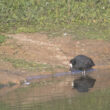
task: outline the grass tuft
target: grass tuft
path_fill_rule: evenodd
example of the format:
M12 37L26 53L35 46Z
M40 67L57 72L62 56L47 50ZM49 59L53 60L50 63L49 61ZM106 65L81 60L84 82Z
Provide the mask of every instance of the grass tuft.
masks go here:
M51 69L51 65L38 63L27 61L23 59L17 59L5 57L5 58L2 59L5 61L9 62L14 66L12 67L18 68L30 70L35 70L39 71Z
M0 45L5 42L8 37L4 36L5 35L0 35Z
M50 64L36 63L38 62L27 61L23 59L18 59L6 57L5 57L0 58L4 61L11 63L14 68L18 68L32 71L40 71L38 72L43 71L49 71L53 72L55 68L56 69L65 69L65 67L60 65L54 65L54 66Z

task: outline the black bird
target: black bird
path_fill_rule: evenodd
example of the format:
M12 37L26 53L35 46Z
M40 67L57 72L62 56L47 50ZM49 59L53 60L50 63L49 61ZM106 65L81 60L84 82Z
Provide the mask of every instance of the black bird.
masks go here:
M84 55L79 55L74 58L70 60L70 70L71 72L75 70L81 70L82 71L82 75L86 76L85 75L85 71L89 70L90 69L94 66L95 66L95 65L91 58L88 57Z

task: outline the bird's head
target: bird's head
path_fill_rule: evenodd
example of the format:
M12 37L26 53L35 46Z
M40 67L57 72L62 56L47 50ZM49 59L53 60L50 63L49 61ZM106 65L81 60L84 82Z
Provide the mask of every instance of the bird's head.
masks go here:
M70 68L70 70L71 72L74 68L74 64L75 66L76 62L74 59L71 59L69 64Z
M69 70L71 71L73 67L72 62L72 60L70 60L69 65L70 69Z

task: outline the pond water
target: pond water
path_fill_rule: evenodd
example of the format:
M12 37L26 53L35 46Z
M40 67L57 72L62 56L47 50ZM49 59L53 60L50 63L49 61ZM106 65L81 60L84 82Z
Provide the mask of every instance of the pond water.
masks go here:
M35 78L29 85L22 85L19 87L11 87L15 89L13 89L10 91L7 90L11 88L7 88L0 89L0 91L4 91L4 93L0 94L0 110L74 110L72 109L80 110L94 110L107 110L107 107L110 107L110 99L108 98L110 95L110 69L104 69L106 70L99 69L101 70L97 70L90 73L87 78L83 78L79 75L71 75L71 74L58 77L54 77L50 78L36 80ZM74 88L72 88L72 81L74 84ZM97 105L96 107L94 106Z

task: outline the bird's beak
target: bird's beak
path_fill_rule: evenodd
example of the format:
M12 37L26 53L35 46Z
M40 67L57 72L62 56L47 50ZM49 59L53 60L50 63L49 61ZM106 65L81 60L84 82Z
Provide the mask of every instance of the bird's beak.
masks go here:
M70 68L72 68L72 64L70 62L69 66L70 64Z
M72 71L72 64L71 63L69 64L70 68L69 71Z

